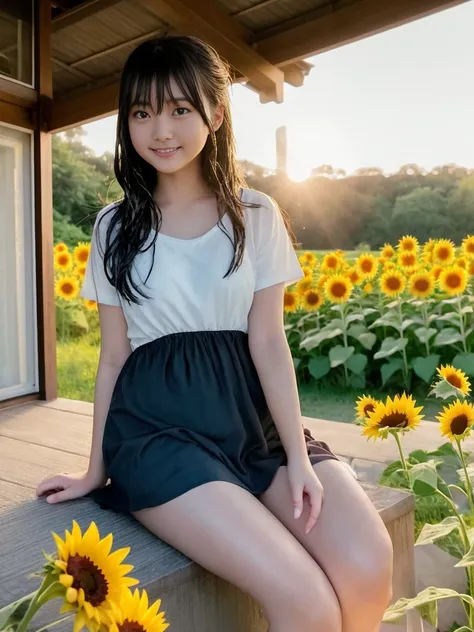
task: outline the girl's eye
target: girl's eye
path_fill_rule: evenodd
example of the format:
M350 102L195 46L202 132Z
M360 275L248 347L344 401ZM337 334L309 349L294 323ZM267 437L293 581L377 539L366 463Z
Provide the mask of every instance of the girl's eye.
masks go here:
M188 108L184 107L178 107L180 108L176 108L175 112L178 113L178 116L182 116L190 111Z
M145 111L139 110L133 114L134 119L135 118L138 118L139 120L143 120L144 117L138 115L143 115L148 116L148 115Z

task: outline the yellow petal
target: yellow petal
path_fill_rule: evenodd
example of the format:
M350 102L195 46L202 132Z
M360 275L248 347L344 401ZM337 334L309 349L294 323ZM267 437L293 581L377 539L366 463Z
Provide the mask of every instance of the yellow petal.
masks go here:
M67 602L64 602L60 609L60 614L71 612L76 610L75 606Z
M67 568L67 562L64 560L60 559L55 561L55 565L61 570L65 572L66 572Z
M95 618L94 617L94 609L92 605L88 601L84 601L83 606L84 609L89 619Z
M79 632L84 628L86 623L86 619L83 611L81 610L76 614L74 625L73 632Z
M123 548L118 550L109 555L108 560L113 564L120 564L126 557L129 553L130 551L130 547L125 547Z
M77 589L76 589L72 587L68 587L66 593L66 600L71 604L76 602L77 601L78 593Z
M81 587L78 592L78 598L77 600L80 607L83 607L85 600L85 594L83 589Z
M100 537L98 529L96 524L93 520L85 533L83 539L84 545L90 548L94 546L99 543Z
M100 551L102 555L107 556L109 555L113 542L113 534L109 533L106 537L101 540L99 544L100 546Z
M60 574L59 579L60 583L67 588L71 587L74 581L74 577L72 575L66 574Z
M138 584L139 584L139 580L132 578L128 578L126 577L122 579L122 583L126 586L128 587L135 586Z

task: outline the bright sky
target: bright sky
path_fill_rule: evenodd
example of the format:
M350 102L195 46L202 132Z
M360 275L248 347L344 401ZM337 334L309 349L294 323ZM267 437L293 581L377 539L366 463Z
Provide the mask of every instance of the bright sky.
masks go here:
M275 146L275 130L282 125L287 125L288 143L288 174L299 181L308 176L312 168L326 163L344 169L349 173L360 167L381 167L387 172L396 171L402 164L415 163L428 169L441 164L451 163L474 168L474 82L472 78L474 63L474 0L407 25L309 59L314 66L303 87L293 88L285 83L285 100L283 104L260 104L257 94L238 84L232 88L233 117L239 157L273 169L276 165ZM88 134L85 141L97 153L114 150L116 116L83 126Z

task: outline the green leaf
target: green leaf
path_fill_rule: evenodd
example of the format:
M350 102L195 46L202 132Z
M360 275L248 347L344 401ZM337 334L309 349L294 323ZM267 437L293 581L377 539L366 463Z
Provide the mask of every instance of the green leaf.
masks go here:
M470 549L456 565L455 563L455 567L469 567L474 566L474 543L472 543Z
M18 627L24 616L31 602L36 594L37 591L25 596L14 602L5 606L0 609L0 630L8 630L15 631Z
M382 383L384 387L386 383L390 378L390 377L400 370L403 370L404 364L403 360L400 358L393 358L388 362L382 365L381 367Z
M354 346L345 347L341 345L336 345L330 349L329 354L329 358L331 365L331 369L346 363L348 359L352 356L355 350Z
M348 328L347 333L350 336L354 338L359 339L360 336L366 333L367 333L367 329L365 325L360 323L355 323L357 324L353 324Z
M431 463L421 463L416 465L409 470L409 475L412 489L415 494L422 497L433 495L438 487L438 480L436 468Z
M425 524L421 531L415 545L421 545L430 544L448 535L453 531L461 527L457 518L453 516L449 516L441 522L437 524Z
M364 389L366 386L366 378L364 373L358 375L354 373L352 374L351 374L349 378L349 385L355 389Z
M474 376L474 353L464 353L456 355L452 362L453 366L461 370L469 376Z
M422 344L426 344L431 338L434 335L438 332L438 330L434 328L429 328L421 327L417 329L414 332L417 337Z
M437 602L442 599L457 598L468 604L472 607L474 606L474 601L472 597L465 594L461 594L454 590L447 588L438 588L431 586L421 591L415 598L401 598L387 609L382 622L389 623L393 623L402 622L408 610L416 609L431 625L437 627L438 623L437 618ZM424 608L433 604L433 606L428 611Z
M434 396L443 399L447 399L451 397L461 397L462 399L465 397L459 389L452 385L445 379L442 379L434 385L429 394L430 396Z
M402 331L404 331L413 324L414 324L414 321L411 319L404 319L402 323Z
M293 358L293 363L295 371L301 363L301 358Z
M450 345L463 340L463 337L457 329L451 327L447 327L438 333L434 341L434 346L439 346Z
M351 314L346 317L346 323L349 324L355 322L357 322L364 321L364 317L363 314L359 313L353 313L355 314Z
M359 341L365 349L371 350L377 340L377 335L371 332L368 332L363 334L359 337Z
M441 303L444 304L449 305L458 304L459 300L458 296L453 298L447 299L442 300Z
M372 323L369 327L370 330L376 327L390 327L395 328L398 332L400 329L400 322L385 315L379 318Z
M456 312L448 312L436 317L436 320L443 321L453 322L458 321L459 323L459 314Z
M342 329L338 328L333 328L331 324L329 324L317 333L303 338L300 344L300 348L309 351L319 346L323 341L331 339L339 335L342 335Z
M358 375L362 373L365 369L368 363L368 359L366 355L362 354L353 354L347 362L347 366L350 371Z
M378 359L388 357L392 355L397 352L402 351L406 346L409 340L402 338L394 338L390 337L383 340L380 350L374 355L374 359Z
M362 314L365 316L370 315L377 312L377 310L373 308L369 307L362 309Z
M308 364L308 368L311 375L316 380L320 379L329 373L331 368L330 363L328 357L317 357L311 359Z
M417 376L424 380L428 384L430 384L437 367L440 359L440 355L432 355L425 357L415 357L412 363L413 369Z

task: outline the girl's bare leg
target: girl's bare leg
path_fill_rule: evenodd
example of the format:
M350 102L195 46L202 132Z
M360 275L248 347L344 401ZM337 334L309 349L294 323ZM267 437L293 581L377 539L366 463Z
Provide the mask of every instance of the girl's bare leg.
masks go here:
M308 506L299 520L293 518L292 500L286 467L281 467L270 487L260 499L270 510L296 537L325 572L335 590L341 607L343 632L377 632L383 614L391 599L392 560L393 554L391 540L381 519L364 491L344 464L334 460L325 460L313 467L324 488L324 498L322 510L316 525L307 536L304 532L308 511Z
M269 622L271 632L341 632L341 614L336 595L324 572L298 541L265 506L244 489L226 482L211 482L195 488L163 505L134 513L135 517L150 531L213 573L228 581L250 595L260 603ZM289 510L293 506L289 499Z

